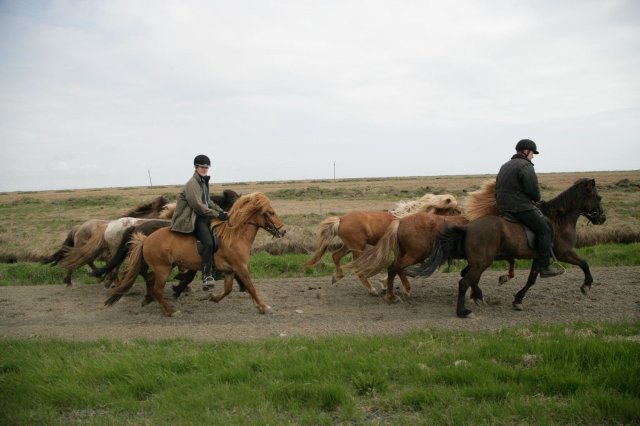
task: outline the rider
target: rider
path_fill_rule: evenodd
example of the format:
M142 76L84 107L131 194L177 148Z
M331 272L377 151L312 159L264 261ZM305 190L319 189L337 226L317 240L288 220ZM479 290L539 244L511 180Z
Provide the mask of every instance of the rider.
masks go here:
M209 157L201 154L194 157L194 165L195 171L192 177L184 186L178 197L171 224L171 230L182 233L193 233L198 241L199 239L203 246L202 258L203 266L202 278L204 291L212 289L215 283L213 276L213 239L210 229L210 220L215 217L222 220L228 220L228 213L210 200L209 193L209 179L208 172L211 165Z
M535 143L528 139L522 139L517 143L515 148L516 152L509 161L502 165L496 179L496 197L499 210L501 214L507 214L532 230L537 235L537 256L534 260L534 264L539 272L541 279L561 275L565 271L554 267L549 263L552 252L553 234L552 229L542 213L536 204L541 198L539 185L532 161L534 154L539 154Z

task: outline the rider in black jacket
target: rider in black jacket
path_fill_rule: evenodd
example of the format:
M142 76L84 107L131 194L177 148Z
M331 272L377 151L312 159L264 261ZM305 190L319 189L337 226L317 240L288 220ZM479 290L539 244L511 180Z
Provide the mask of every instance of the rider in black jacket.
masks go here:
M549 224L536 204L541 198L539 185L532 161L534 154L539 154L535 143L528 139L522 139L517 144L515 148L517 152L509 161L502 165L496 179L496 197L499 211L503 214L507 214L532 230L537 235L537 256L534 260L534 264L539 272L542 279L562 274L564 270L556 268L550 265L550 260L553 241L553 232Z

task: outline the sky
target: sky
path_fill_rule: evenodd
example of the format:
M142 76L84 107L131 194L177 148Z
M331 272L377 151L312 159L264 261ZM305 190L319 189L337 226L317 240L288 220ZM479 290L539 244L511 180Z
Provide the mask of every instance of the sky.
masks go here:
M640 170L640 3L636 0L486 0L398 0L292 0L288 1L102 0L62 1L0 0L0 188L1 192L184 184L193 174L193 157L202 153L211 157L213 183L346 178L493 174L512 156L516 142L524 137L536 141L540 154L534 160L536 172Z

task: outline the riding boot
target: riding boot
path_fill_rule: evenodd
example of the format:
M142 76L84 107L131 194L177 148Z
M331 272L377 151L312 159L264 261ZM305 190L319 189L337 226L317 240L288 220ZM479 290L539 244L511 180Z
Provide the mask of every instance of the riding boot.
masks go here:
M551 265L548 259L546 261L542 261L538 262L537 268L541 278L548 278L560 275L564 273L564 269L557 268Z
M208 291L214 288L215 280L213 274L213 267L212 263L213 263L211 259L207 260L209 261L204 261L202 276L203 283L202 287L203 291Z

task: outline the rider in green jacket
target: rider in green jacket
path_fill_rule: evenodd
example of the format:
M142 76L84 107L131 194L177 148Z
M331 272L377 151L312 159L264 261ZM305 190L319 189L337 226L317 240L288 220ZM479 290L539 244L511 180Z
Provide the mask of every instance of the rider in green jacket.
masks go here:
M224 211L209 198L209 179L208 172L211 165L210 159L205 155L199 155L194 158L195 172L191 178L184 186L178 197L174 214L172 218L171 227L172 231L183 233L193 233L197 240L201 241L203 248L202 256L203 268L202 276L203 282L203 290L207 291L213 288L215 282L213 276L213 239L210 228L210 219L215 218L223 220L228 220L228 213Z

